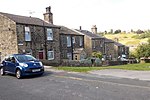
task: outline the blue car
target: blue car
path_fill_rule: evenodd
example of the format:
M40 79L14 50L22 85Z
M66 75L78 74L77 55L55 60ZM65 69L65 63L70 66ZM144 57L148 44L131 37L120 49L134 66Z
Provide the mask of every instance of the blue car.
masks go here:
M5 75L5 73L8 73L16 75L16 78L20 79L21 78L24 76L35 75L42 75L44 72L44 67L42 63L43 62L41 62L32 56L31 55L23 54L14 54L9 56L8 56L3 60L1 65L0 68L0 73L1 75Z

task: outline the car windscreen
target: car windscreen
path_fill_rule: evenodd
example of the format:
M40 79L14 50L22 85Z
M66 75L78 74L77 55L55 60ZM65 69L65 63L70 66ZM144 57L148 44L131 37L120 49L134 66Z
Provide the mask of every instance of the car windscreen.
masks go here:
M30 55L15 55L16 59L20 62L24 62L33 61L37 60L32 56Z

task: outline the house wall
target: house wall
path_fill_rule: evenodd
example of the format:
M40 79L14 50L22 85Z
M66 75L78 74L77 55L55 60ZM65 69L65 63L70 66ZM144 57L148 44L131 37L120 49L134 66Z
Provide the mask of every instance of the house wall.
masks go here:
M61 55L61 59L69 59L67 57L67 53L70 53L71 55L71 60L74 60L74 56L73 51L75 48L84 48L84 40L84 36L79 34L72 30L66 27L64 27L62 26L60 30L60 47ZM67 47L67 39L68 35L71 39L71 47ZM82 38L82 43L83 45L80 45L80 38ZM75 39L75 43L73 43L73 37Z
M106 59L109 60L113 60L115 58L115 54L114 43L112 42L105 42L105 51Z
M87 57L90 57L92 53L92 41L90 37L89 39L89 37L85 35L84 38L84 42L85 52L87 53Z
M91 57L93 51L94 52L102 52L100 53L104 54L104 39L102 38L96 39L98 38L93 38L93 39L87 36L85 36L84 40L85 38L84 42L85 40L84 44L85 46L85 50L86 52L88 57Z
M73 51L75 48L84 48L84 42L84 41L83 40L82 42L83 45L81 47L80 44L80 38L83 38L81 39L84 40L84 37L82 35L68 34L61 34L60 37L60 44L61 58L64 59L69 59L67 57L67 53L71 53L73 58L74 58ZM67 47L67 36L70 36L71 38L71 47ZM75 39L75 43L73 43L73 38L72 40L73 36Z
M60 62L60 58L59 41L59 29L57 28L52 28L53 32L53 40L49 41L47 41L47 39L46 26L45 29L41 26L28 25L18 24L17 27L18 49L19 53L30 53L39 60L39 52L43 52L43 59L40 59L42 61L47 64L51 65L52 64L57 64L55 63L59 64ZM31 41L25 41L25 27L28 26L30 28L31 36ZM52 60L47 60L47 54L48 50L53 50L54 52L54 59Z
M16 30L16 23L8 18L0 14L0 50L1 54L0 57L1 55L0 60L1 60L7 55L11 54L18 53L17 41Z
M102 38L98 39L94 38L96 39L92 39L92 52L102 52L100 53L104 54L104 39Z
M124 46L119 46L115 45L116 50L115 48L116 52L118 58L120 56L121 58L122 54L125 54L128 59L129 53L129 48L123 45Z

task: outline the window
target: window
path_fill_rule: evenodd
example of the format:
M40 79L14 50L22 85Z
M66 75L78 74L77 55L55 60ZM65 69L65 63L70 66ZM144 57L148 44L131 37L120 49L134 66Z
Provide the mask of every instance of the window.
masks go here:
M76 56L75 54L75 60L79 59L78 58L77 54Z
M75 42L75 37L72 37L73 45Z
M96 43L95 42L97 41L93 40L93 48L96 48Z
M69 36L67 36L67 47L71 47L71 37Z
M31 41L31 35L29 27L25 27L25 41Z
M83 38L81 36L80 38L79 42L80 40L79 45L82 46L83 46Z
M54 58L54 51L48 51L48 60L53 60Z
M72 60L72 53L67 53L67 58L70 60Z
M48 28L47 31L47 40L53 40L53 34L52 29Z

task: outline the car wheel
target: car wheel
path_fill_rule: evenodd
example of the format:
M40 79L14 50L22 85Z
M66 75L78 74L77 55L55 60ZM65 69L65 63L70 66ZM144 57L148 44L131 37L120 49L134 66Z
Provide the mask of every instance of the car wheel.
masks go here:
M21 71L18 69L16 72L16 77L17 79L21 79L22 75L21 76Z
M0 74L1 76L5 75L4 68L2 66L0 69Z

